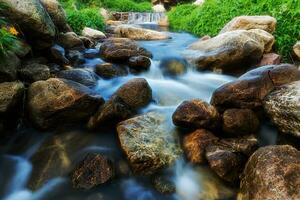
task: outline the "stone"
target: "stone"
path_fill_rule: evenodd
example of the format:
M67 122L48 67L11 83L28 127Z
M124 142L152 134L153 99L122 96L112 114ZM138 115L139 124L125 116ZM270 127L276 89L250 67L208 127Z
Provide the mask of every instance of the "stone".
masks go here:
M31 85L28 90L28 98L27 107L31 121L36 127L43 130L52 128L56 127L59 123L63 122L64 124L83 121L88 119L97 109L104 101L100 96L96 94L87 87L75 82L69 80L63 79L51 78L45 81L38 81L32 84Z
M147 70L149 69L151 65L151 61L148 57L144 56L133 56L132 58L131 56L128 62L128 66L133 69L137 71L142 71Z
M70 61L70 65L73 67L81 67L86 61L84 55L81 51L74 49L72 50L68 50L66 53L66 58Z
M65 65L69 64L70 62L66 57L65 50L64 48L56 44L50 48L50 52L53 59L55 61L60 64Z
M258 63L261 59L264 53L270 52L274 43L274 37L270 34L262 30L256 29L250 30L239 30L227 32L219 35L210 39L198 41L190 45L189 49L186 53L186 57L191 63L195 64L198 70L206 70L221 71L225 73L234 73L238 74L243 73L250 67Z
M102 17L103 17L105 21L108 21L110 18L110 14L108 10L104 8L100 8L100 13Z
M82 36L89 38L96 41L99 40L106 38L105 34L102 32L98 30L93 29L88 27L84 27L84 29L82 31Z
M0 83L3 82L8 82L17 80L17 71L20 66L21 66L21 62L20 59L14 54L12 53L8 55L1 58L0 63Z
M73 187L77 189L81 189L88 190L108 182L110 180L111 180L114 174L114 170L112 164L112 162L108 159L100 154L89 154L76 166L71 175L71 179L73 184Z
M195 131L185 136L184 135L183 144L183 148L188 160L193 164L204 164L208 161L206 161L205 152L206 147L218 141L219 139L215 136L211 132L204 129L199 129Z
M84 45L82 41L76 33L72 32L68 32L66 33L60 33L58 41L58 44L62 46L63 48L68 49L83 49L84 47Z
M169 20L167 16L166 16L162 18L158 21L158 25L162 27L169 27L170 23L169 24Z
M167 58L162 59L159 65L159 67L162 71L162 73L166 76L174 76L172 77L176 76L181 75L187 72L187 68L188 64L186 60L181 58L171 57Z
M130 38L128 39L139 40L164 40L172 38L167 34L162 32L143 28L137 26L129 25L120 25L115 28L115 35L116 33L119 37Z
M137 43L129 39L125 38L112 38L105 40L102 44L100 48L100 55L106 60L114 62L119 62L128 61L130 57L136 56L140 56L140 55L148 57L152 57L152 55L150 52L143 48L139 47Z
M179 105L173 114L172 119L174 124L177 126L185 128L195 128L214 129L217 127L220 121L220 116L218 112L215 107L199 99L193 99L195 100L185 101Z
M115 65L116 64L108 63L103 63L101 64L97 64L95 68L95 73L102 78L106 79L117 78L115 77L126 76L128 74L127 69L123 67Z
M249 159L243 172L240 184L240 190L237 197L238 200L259 200L272 199L276 200L285 199L300 199L300 193L299 189L300 185L300 151L288 145L277 145L273 146L269 146L263 147L257 150Z
M198 6L202 6L205 2L205 0L196 0L193 4Z
M256 115L252 110L248 109L227 109L223 114L223 131L230 136L238 136L250 134L254 134L258 131L259 125L259 120Z
M18 48L14 50L14 52L19 58L23 58L27 56L30 53L32 53L32 49L31 47L25 40L18 38L19 39L18 43L19 47Z
M19 82L2 82L4 83L0 83L0 116L5 116L5 118L7 118L9 114L15 115L16 113L22 106L23 97L25 89L23 83Z
M1 0L0 2L6 4L7 8L1 10L1 15L5 16L15 23L17 23L20 28L26 37L27 41L31 43L32 47L39 49L43 49L47 48L51 46L54 40L55 36L55 26L47 12L44 8L39 0L21 0L23 1L17 0Z
M281 56L275 53L266 53L268 54L264 54L260 62L256 65L257 67L269 65L279 65L281 62Z
M48 66L47 65L35 63L36 64L30 64L26 65L19 69L18 73L21 80L28 83L31 83L42 80L46 80L50 78L50 70Z
M295 54L298 58L300 61L300 41L299 41L293 46L293 50Z
M155 189L162 194L172 194L176 192L176 187L174 181L173 179L172 181L172 176L171 176L168 174L164 175L156 175L153 179L152 181Z
M274 32L276 27L277 21L274 17L268 16L239 16L234 18L230 21L230 22L226 24L224 28L219 32L222 33L223 33L236 30L242 30L259 29L272 33Z
M95 47L95 44L93 40L87 37L81 36L79 36L79 38L83 43L86 49L87 48L91 48Z
M152 8L153 12L163 12L161 13L166 12L166 10L163 4L156 4L158 5L154 5Z
M91 71L84 69L72 69L68 70L64 70L57 73L57 77L60 78L74 81L88 87L92 87L96 85L97 83L97 78L95 73Z
M136 174L150 175L156 172L161 169L169 166L175 162L179 158L181 151L176 133L171 130L166 118L163 114L152 112L126 120L118 124L117 129L118 135L122 150L123 150L129 162L131 167Z
M264 109L275 125L276 125L280 132L293 135L300 138L300 89L299 91L300 85L300 81L297 81L281 86L277 88L264 99Z

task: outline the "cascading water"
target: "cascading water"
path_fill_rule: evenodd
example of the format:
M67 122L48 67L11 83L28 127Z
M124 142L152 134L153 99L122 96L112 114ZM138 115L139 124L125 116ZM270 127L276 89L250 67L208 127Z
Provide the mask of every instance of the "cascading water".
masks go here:
M120 18L119 20L124 21L125 21L130 24L136 24L153 23L158 23L160 20L165 18L166 16L164 12L148 12L150 13L142 12L127 12L123 13L121 12L117 14L119 14Z

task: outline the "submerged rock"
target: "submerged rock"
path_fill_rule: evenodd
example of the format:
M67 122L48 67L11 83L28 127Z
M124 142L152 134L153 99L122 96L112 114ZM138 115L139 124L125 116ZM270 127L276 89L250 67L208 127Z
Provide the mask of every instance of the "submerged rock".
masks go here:
M169 35L165 33L152 30L143 28L137 26L129 25L120 25L116 27L115 32L119 37L123 37L128 38L135 40L161 40L170 39L170 37Z
M22 102L23 100L23 96L25 89L24 85L20 82L3 82L5 83L0 83L0 116L4 116L6 119L10 113L11 114L15 115L17 113L13 113L21 109Z
M57 77L69 80L71 80L86 86L88 87L92 87L96 85L97 83L97 79L96 74L91 71L83 69L69 69L71 70L66 70L60 71L57 75Z
M105 79L109 79L121 76L126 76L128 73L125 67L123 67L110 63L103 63L101 64L97 64L95 69L95 73L101 77Z
M35 63L36 64L32 64L26 65L19 70L18 72L21 79L22 80L28 83L30 83L42 80L48 80L46 79L50 78L50 70L48 66L43 64L39 64Z
M272 33L274 32L276 27L277 21L274 17L268 16L240 16L234 18L228 23L225 26L221 31L220 33L224 33L229 31L240 30L260 29L266 31L270 33Z
M63 122L64 124L74 122L85 120L94 113L99 106L103 103L103 99L99 95L95 95L90 89L78 83L69 80L52 78L45 81L39 81L34 83L29 87L28 94L28 110L32 123L38 128L43 129L47 129L55 127L59 123Z
M284 199L300 199L300 193L299 189L300 185L300 151L288 145L276 146L271 146L263 147L257 150L250 158L247 163L243 173L240 185L240 191L237 198L239 200L247 200Z
M162 73L166 76L176 76L181 75L187 72L187 68L188 64L186 60L179 58L166 58L160 61L159 67L162 71Z
M159 113L151 112L130 119L122 122L118 124L117 128L118 136L120 141L121 147L125 154L134 172L138 174L142 174L146 175L155 173L158 170L168 166L175 162L181 153L181 150L177 138L176 134L170 130L168 123L164 115Z
M272 121L278 128L280 132L290 134L300 138L300 81L296 81L289 84L284 85L278 88L267 96L264 101L264 108L267 113L270 117Z
M215 107L199 99L195 99L190 101L185 101L177 107L177 108L173 114L172 119L173 119L173 123L177 126L185 128L198 128L215 129L218 125L220 118L220 116L218 112Z
M74 189L75 188L88 190L105 183L109 181L113 176L114 174L114 170L112 164L112 162L103 156L99 154L88 154L75 168L72 173L71 177Z

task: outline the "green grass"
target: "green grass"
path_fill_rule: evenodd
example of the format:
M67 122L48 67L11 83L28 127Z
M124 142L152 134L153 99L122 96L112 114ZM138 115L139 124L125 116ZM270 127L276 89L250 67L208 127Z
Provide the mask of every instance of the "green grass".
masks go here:
M214 36L218 34L221 29L234 17L242 15L269 15L275 17L277 20L277 27L274 35L276 39L275 50L283 56L285 61L292 61L291 54L293 45L300 39L300 0L219 0L207 0L203 6L199 7L189 4L180 5L172 9L168 14L171 28L178 30L190 32L199 36L208 35Z

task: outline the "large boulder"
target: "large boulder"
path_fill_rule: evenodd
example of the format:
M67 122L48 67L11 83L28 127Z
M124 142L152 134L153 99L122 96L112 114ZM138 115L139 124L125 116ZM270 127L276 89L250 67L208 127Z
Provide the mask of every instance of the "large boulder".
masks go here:
M251 30L239 30L227 32L207 40L201 40L190 45L189 50L187 56L188 60L194 64L195 64L198 70L211 70L227 72L234 73L240 73L246 71L246 69L258 63L262 57L264 53L270 52L274 43L274 37L270 34L262 30L256 29Z
M20 66L21 66L21 62L20 60L15 54L11 53L6 56L2 57L0 61L0 83L3 82L15 81L17 78L17 71Z
M59 45L66 49L84 49L84 45L82 41L76 33L72 32L68 32L64 33L60 33L58 41Z
M296 81L289 84L284 85L278 88L267 96L264 101L264 108L274 124L277 126L280 132L290 134L300 138L300 89L299 91L300 85L300 81Z
M1 9L1 14L7 17L12 21L18 24L22 31L26 35L26 39L29 40L34 48L47 48L51 46L54 40L55 32L55 26L50 17L48 13L44 8L39 0L1 0L0 2L7 5L7 9Z
M225 26L221 31L220 33L223 33L236 30L242 30L259 29L272 33L275 31L277 21L274 17L268 16L241 16L233 18L228 24L225 25Z
M123 37L128 38L135 40L161 40L170 39L170 35L169 37L168 34L161 32L156 31L135 26L131 25L120 25L116 27L115 32L119 37Z
M151 112L146 114L124 121L118 124L117 128L118 136L120 141L121 147L125 154L134 172L138 174L143 174L147 175L155 173L158 170L168 166L174 163L181 153L181 150L177 138L176 133L171 131L165 115L159 113Z
M56 0L40 0L40 1L50 16L53 22L58 29L59 31L66 32L71 31L71 29L67 23L66 14L61 4Z
M102 32L98 30L93 29L88 27L85 27L82 31L82 36L89 38L93 40L97 40L95 41L100 40L106 38L105 34Z
M288 145L284 145L280 146L271 146L263 147L256 151L250 158L247 163L243 173L240 185L240 191L237 198L239 200L259 200L272 199L276 200L285 199L300 199L300 151Z
M103 102L103 99L88 88L78 83L69 80L63 79L52 78L45 81L39 81L34 83L29 87L28 92L28 106L27 104L29 115L31 120L35 126L41 129L46 129L56 127L60 122L67 123L75 122L88 119L88 117L92 115Z
M88 125L89 128L98 128L103 125L107 125L107 123L115 123L127 119L136 113L137 110L149 104L152 99L152 90L148 83L145 79L141 78L136 78L129 81L120 87L112 96L109 101L108 101L103 105L99 108L95 115L90 118Z
M18 71L20 79L28 83L30 83L42 80L48 80L46 79L50 78L50 70L48 66L43 64L33 63L34 64L30 64L26 65L19 69L19 71Z
M300 80L300 72L295 66L287 64L283 64L281 65L274 65L261 67L250 71L245 74L238 79L232 82L226 84L222 86L215 90L212 96L211 103L220 109L233 108L247 108L252 109L257 108L261 108L263 103L263 99L276 87L281 85L295 81Z
M18 111L21 107L20 105L22 104L23 96L25 89L24 85L20 82L3 82L5 83L0 83L0 116L8 116L8 114L14 114L14 112Z
M190 101L185 101L178 106L178 107L173 114L172 119L173 119L173 123L177 126L185 128L195 128L214 129L217 127L220 121L220 116L218 112L215 107L199 99L195 99Z
M153 56L150 52L143 48L139 47L137 43L129 39L125 38L112 38L105 40L102 44L100 48L100 55L105 59L111 61L117 62L128 61L130 57L142 55L142 56L151 57Z

